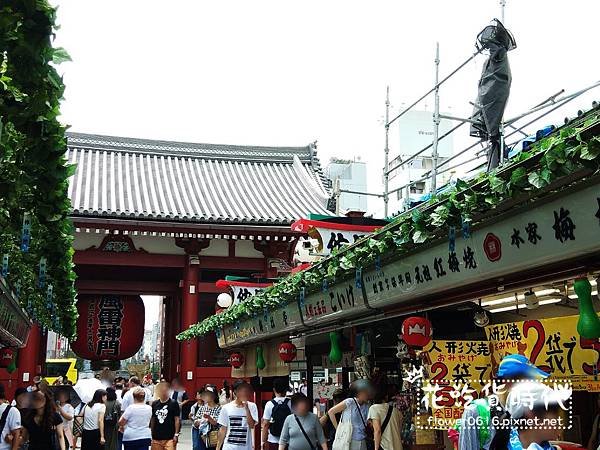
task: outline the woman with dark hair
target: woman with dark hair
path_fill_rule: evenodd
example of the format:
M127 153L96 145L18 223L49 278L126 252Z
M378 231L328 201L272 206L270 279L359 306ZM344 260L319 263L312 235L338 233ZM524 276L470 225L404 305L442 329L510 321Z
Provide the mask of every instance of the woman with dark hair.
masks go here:
M23 422L23 426L26 431L26 439L29 443L28 450L65 450L65 445L63 423L61 416L57 412L53 400L47 392L36 391L31 394L31 407Z
M220 392L219 397L219 402L221 406L225 405L231 401L231 390L229 384L227 380L223 380L223 387Z
M103 450L105 442L104 425L104 418L106 411L107 391L101 389L97 389L94 394L91 401L84 407L83 414L84 418L81 450Z
M335 439L335 434L336 430L331 421L328 414L324 414L319 420L327 438L329 448L331 448ZM338 389L333 392L332 397L332 407L335 406L346 399L347 395L345 391L341 389ZM339 413L335 416L339 424L341 417L341 413Z
M324 435L322 427L316 415L311 412L311 402L303 393L295 393L291 399L291 406L293 414L289 415L285 420L279 442L279 450L313 450L320 447L323 450L327 450L327 441Z
M371 420L374 432L374 446L375 450L402 450L401 432L402 416L398 408L389 403L388 385L379 385L373 400L373 405L369 408L368 417Z
M121 414L121 404L118 400L116 391L113 387L109 387L106 389L107 393L106 410L104 418L104 432L106 440L105 450L118 450L118 428L117 424Z
M208 386L202 391L201 396L203 403L197 410L193 418L193 425L197 428L199 440L194 441L198 444L193 450L215 450L217 443L217 436L219 427L218 420L221 411L221 407L218 402L219 398L215 387Z

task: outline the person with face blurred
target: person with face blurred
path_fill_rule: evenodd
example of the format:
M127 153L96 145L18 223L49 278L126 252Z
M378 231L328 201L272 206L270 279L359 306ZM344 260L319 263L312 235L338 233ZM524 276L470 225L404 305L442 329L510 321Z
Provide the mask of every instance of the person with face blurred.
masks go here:
M56 410L56 406L49 394L41 391L36 391L32 393L32 407L23 421L23 426L25 430L25 438L28 442L28 450L46 450L58 447L57 449L66 450L64 435L63 420Z
M74 407L69 403L69 393L63 389L57 391L57 411L60 415L62 419L63 423L63 427L65 435L65 443L67 449L73 447L73 438L72 431L73 421L75 413Z
M213 450L217 447L214 438L214 434L219 428L218 420L221 412L221 407L218 402L218 394L215 387L211 386L207 386L201 393L202 404L198 409L195 415L193 424L198 430L198 447L193 450Z
M321 425L316 415L311 411L311 404L309 399L304 394L298 393L292 396L291 400L292 414L288 416L285 420L279 442L279 450L313 450L320 447L323 450L328 450L327 442Z
M104 418L106 411L107 391L98 388L95 392L90 402L85 407L83 411L83 432L82 437L81 450L104 450L105 439L104 430Z
M10 405L6 397L4 385L0 383L0 417L5 416L5 422L3 427L0 431L0 450L15 450L19 449L22 443L21 434L22 427L20 410L16 407ZM27 389L23 388L25 392L27 395ZM17 398L17 394L15 394L15 398Z
M119 420L119 426L124 429L123 438L122 442L125 450L148 450L151 444L151 435L150 424L152 416L152 406L145 404L146 391L140 387L133 388L132 396L134 403L128 406Z
M257 404L249 401L252 394L252 387L247 382L239 380L235 383L233 388L235 396L235 400L223 406L218 419L218 424L222 427L219 429L217 450L253 450L253 431L259 420Z
M350 446L350 450L367 450L368 419L369 405L368 403L372 396L372 389L370 383L366 380L356 380L351 387L351 391L356 395L346 399L330 409L328 414L333 426L337 429L338 423L337 414L341 412L341 421L350 421L352 424L352 436Z
M181 424L180 417L181 410L177 401L169 397L170 385L168 382L161 382L156 387L156 392L159 398L152 403L152 418L151 422L152 438L152 442L151 446L152 450L174 450L178 442Z

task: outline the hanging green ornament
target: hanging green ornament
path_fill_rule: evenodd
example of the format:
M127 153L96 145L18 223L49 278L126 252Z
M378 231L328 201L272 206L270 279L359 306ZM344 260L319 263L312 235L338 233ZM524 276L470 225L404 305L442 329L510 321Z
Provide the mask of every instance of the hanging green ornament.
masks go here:
M256 351L256 365L257 369L262 370L266 367L266 363L264 358L262 346L257 346Z
M339 363L342 359L343 356L340 344L340 334L334 331L329 333L330 342L331 346L329 357L330 362L335 363Z
M7 367L7 371L8 373L12 373L16 371L17 367L17 364L18 352L15 352L14 356L11 362Z
M574 289L579 301L579 319L577 325L577 330L581 337L588 339L592 339L600 337L600 320L594 309L592 299L592 286L587 278L579 278L574 283Z

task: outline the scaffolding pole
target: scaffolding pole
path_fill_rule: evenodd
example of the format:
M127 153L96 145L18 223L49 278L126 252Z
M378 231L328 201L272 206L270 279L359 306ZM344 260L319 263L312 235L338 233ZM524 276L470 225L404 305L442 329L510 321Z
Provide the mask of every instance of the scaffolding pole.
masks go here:
M384 216L388 217L389 197L388 193L389 189L389 124L389 110L390 106L389 93L389 85L386 88L385 115L385 138L384 161L384 197L383 195L384 202Z
M439 102L440 104L439 91L439 65L440 61L439 56L439 42L436 43L435 66L435 84L434 103L433 126L433 136L432 159L433 166L431 180L431 196L435 195L437 188L437 175L438 153L439 129L440 119Z

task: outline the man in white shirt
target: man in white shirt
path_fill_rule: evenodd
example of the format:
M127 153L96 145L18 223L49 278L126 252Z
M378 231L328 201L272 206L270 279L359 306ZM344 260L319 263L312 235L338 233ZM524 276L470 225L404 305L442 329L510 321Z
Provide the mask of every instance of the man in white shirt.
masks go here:
M302 382L299 388L299 392L306 396L308 396L308 388L307 381L306 379L302 379Z
M274 399L266 403L262 421L261 446L261 450L278 450L279 446L279 441L283 427L283 423L289 414L291 414L290 401L285 395L289 389L289 384L287 378L276 378L273 384L273 391L275 395Z
M0 383L0 424L2 428L0 431L0 450L17 450L20 445L21 419L21 415L18 409L10 405L6 398L4 386Z
M247 382L239 381L234 384L235 400L223 406L219 416L218 422L221 427L219 430L217 450L254 450L253 430L258 422L258 409L255 403L248 401L252 394L252 388Z
M137 387L141 387L141 382L137 376L132 376L129 381L129 389L123 397L121 406L121 410L124 411L128 408L127 407L134 403L133 394L133 390ZM146 394L145 404L151 402L151 398L149 395L147 390L144 390Z

